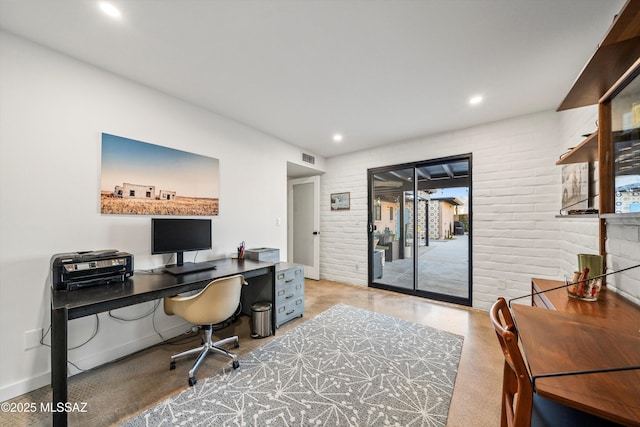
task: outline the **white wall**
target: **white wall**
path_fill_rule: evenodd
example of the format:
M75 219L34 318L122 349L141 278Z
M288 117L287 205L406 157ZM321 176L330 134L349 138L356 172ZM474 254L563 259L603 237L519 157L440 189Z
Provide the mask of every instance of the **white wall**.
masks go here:
M168 257L150 255L150 220L148 216L123 216L101 215L99 207L101 133L104 132L217 158L220 162L220 215L213 218L214 250L199 253L198 261L230 256L240 241L245 240L249 247L280 247L282 259L286 259L287 161L301 165L301 150L235 122L2 32L0 38L0 341L0 401L49 383L49 350L42 345L25 351L24 332L49 327L50 258L55 253L112 248L134 253L136 269L161 266ZM153 330L151 316L139 321L125 323L114 320L102 313L98 335L88 345L69 352L69 359L85 370L160 341ZM69 327L70 347L79 344L90 336L95 325L93 316L71 321ZM179 319L166 317L161 309L154 315L156 328L168 336L184 331L185 327ZM117 311L120 316L131 317L147 312L154 304L146 303ZM323 169L325 160L316 155L316 168Z
M606 242L607 260L607 272L623 270L640 264L640 220L639 218L625 220L613 219L607 219L607 238ZM619 274L612 275L607 277L607 286L614 288L621 294L636 303L640 305L640 268L635 268L630 270L624 271Z
M562 278L564 266L572 272L576 252L597 253L597 221L579 221L568 223L555 218L560 209L561 169L554 164L567 145L565 135L571 132L562 128L559 113L548 111L452 132L400 142L375 149L327 159L327 173L322 176L321 215L321 277L363 286L367 285L367 168L473 153L473 181L473 298L473 306L486 309L501 295L510 298L529 293L531 277ZM351 210L330 212L328 202L330 193L351 191Z

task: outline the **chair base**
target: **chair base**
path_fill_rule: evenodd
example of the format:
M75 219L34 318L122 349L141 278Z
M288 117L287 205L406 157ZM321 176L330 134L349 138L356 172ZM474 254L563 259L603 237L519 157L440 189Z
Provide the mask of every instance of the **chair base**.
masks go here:
M197 380L195 377L196 372L208 354L213 353L224 355L232 359L232 367L236 370L239 366L239 362L236 355L220 347L233 342L235 348L239 348L239 340L237 336L234 336L217 341L212 341L212 329L211 325L208 325L200 327L204 330L203 345L197 348L191 349L172 356L171 355L170 370L176 369L176 359L186 356L197 354L199 354L194 364L189 372L189 385L192 386L196 384Z

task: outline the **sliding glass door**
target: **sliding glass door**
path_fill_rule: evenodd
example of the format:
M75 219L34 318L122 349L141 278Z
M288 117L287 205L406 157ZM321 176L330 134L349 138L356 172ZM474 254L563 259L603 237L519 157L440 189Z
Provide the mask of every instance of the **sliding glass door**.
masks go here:
M372 173L369 178L372 185L372 212L370 248L373 266L373 280L382 285L406 288L413 288L413 232L414 226L412 210L414 195L413 180L414 168L398 168Z
M471 306L471 244L471 155L454 157L379 168L369 170L369 286L398 291Z

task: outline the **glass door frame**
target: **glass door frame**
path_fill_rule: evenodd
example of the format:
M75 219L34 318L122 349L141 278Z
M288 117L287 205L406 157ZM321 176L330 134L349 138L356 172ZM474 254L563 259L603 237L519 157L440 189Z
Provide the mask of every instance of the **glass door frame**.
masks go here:
M421 161L368 169L367 173L368 201L368 244L367 248L368 272L368 287L381 289L467 306L472 306L473 273L472 268L472 226L473 222L472 195L472 153ZM413 245L413 288L411 289L376 282L374 276L374 244L375 199L374 176L381 173L395 171L402 169L413 169L413 187L414 201L418 192L418 168L431 165L437 165L463 161L468 161L468 183L467 187L469 192L468 205L468 288L467 292L468 298L418 289L418 267L419 257L417 256L419 239L418 226L418 203L413 203L413 230L411 230ZM399 212L400 217L404 214L403 210ZM426 235L428 240L428 230L425 230Z

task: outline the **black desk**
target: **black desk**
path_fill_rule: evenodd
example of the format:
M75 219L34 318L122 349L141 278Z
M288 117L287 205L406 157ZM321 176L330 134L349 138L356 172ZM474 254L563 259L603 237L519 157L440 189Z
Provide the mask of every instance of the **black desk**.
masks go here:
M66 403L68 399L67 364L67 322L70 320L165 297L202 288L212 280L238 274L242 274L249 283L247 297L243 296L243 311L250 315L251 304L257 300L275 301L275 264L246 260L240 261L233 259L215 261L217 269L177 276L165 273L153 274L136 274L124 283L107 285L73 291L63 291L51 290L51 370L53 394L53 405L56 409L59 403ZM67 425L67 412L53 412L53 425ZM266 285L253 287L252 279L257 280L264 277ZM272 309L272 325L276 326L275 309Z

